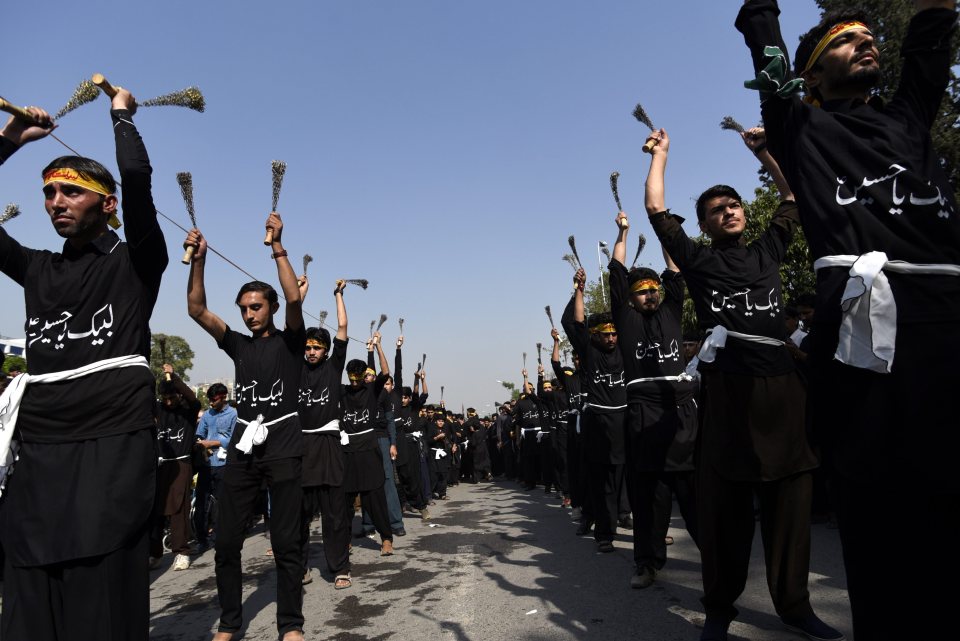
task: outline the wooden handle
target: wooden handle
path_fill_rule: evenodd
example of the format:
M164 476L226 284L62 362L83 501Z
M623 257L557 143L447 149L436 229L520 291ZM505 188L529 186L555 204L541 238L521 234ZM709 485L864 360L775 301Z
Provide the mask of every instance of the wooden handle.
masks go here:
M651 153L654 146L656 147L657 141L646 141L641 150L645 153Z
M171 374L167 372L165 372L164 375L165 380L167 381L171 381L172 379Z
M91 81L101 89L108 97L112 98L116 96L118 92L118 88L111 85L102 74L97 73L92 76Z
M43 124L39 121L29 112L21 107L12 104L0 97L0 110L8 113L32 125L43 126Z
M265 237L263 243L268 246L272 244L274 237L274 233L273 229L268 229Z
M188 265L192 262L192 258L195 252L196 248L192 246L187 247L181 261L184 265Z

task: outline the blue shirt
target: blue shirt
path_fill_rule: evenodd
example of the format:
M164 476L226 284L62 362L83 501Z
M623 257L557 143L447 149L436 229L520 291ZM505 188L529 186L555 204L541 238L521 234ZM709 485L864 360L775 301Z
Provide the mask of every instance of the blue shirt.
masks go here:
M196 434L197 440L219 440L221 447L225 452L228 446L237 421L237 410L228 404L220 412L212 408L207 410L200 419ZM220 458L215 450L209 459L210 466L223 466L226 462L226 458Z

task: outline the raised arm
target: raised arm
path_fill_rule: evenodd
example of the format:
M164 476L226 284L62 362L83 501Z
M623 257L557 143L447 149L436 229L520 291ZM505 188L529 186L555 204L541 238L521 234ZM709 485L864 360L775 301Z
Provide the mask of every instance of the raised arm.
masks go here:
M394 384L397 389L401 389L403 387L402 378L402 351L403 337L402 335L397 338L395 357L394 370Z
M346 284L344 280L338 280L336 286L334 293L336 304L338 328L337 326L336 338L342 341L348 340L348 320L343 297L344 288Z
M207 308L204 277L207 244L199 229L193 229L188 235L184 243L184 247L195 247L195 252L190 265L187 294L188 314L192 318L220 344L226 332L227 327L224 321Z
M382 337L379 332L375 332L374 337L374 345L377 353L380 366L380 370L381 374L390 375L390 368L386 357L382 348Z
M650 168L645 185L645 205L653 227L664 249L678 265L684 265L696 249L696 245L683 231L678 221L672 220L670 225L663 225L665 215L669 217L665 202L665 169L670 147L670 139L664 128L653 132L648 140L654 142L651 152ZM664 227L669 227L669 232L664 234Z
M304 326L302 311L302 301L296 275L288 258L287 253L284 249L281 241L283 226L280 216L275 212L271 212L265 225L267 230L273 230L273 241L271 245L272 255L276 262L280 284L285 300L285 328L294 331L301 330Z
M780 194L782 200L795 200L793 193L779 165L768 150L765 130L759 127L748 129L741 134L746 146L758 159L774 181Z

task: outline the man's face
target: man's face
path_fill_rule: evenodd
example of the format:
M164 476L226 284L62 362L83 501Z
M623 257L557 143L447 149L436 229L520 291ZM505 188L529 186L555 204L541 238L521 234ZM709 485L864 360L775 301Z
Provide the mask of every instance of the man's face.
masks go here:
M372 383L374 382L376 378L375 374L368 372L364 374L364 380L363 378L364 383Z
M305 347L305 358L306 362L312 365L318 364L326 358L327 352L327 348L321 344L309 343Z
M631 298L634 308L642 313L651 313L656 311L660 304L660 294L659 289L648 288L632 293Z
M401 402L403 407L408 407L412 401L412 397L407 395L402 395L401 398Z
M221 393L216 395L209 398L210 406L214 409L218 411L222 410L227 403L227 393Z
M698 342L694 341L684 341L683 344L684 356L687 361L691 359L697 354Z
M617 346L617 332L604 332L592 334L592 339L596 347L602 351L608 353L614 351Z
M880 78L879 52L872 33L865 29L855 29L841 34L833 40L826 50L822 53L815 66L804 76L811 88L818 88L826 99L840 90L846 92L851 90L866 93L876 85Z
M815 308L804 305L799 305L797 309L798 309L799 318L805 325L809 327L812 321L814 314Z
M175 394L165 394L161 396L161 400L164 408L168 409L172 409L178 405L181 398L180 394L173 393Z
M73 184L53 182L43 186L43 191L45 199L44 206L58 235L64 238L88 240L96 237L106 229L107 210L115 210L117 201L115 196L104 196Z
M745 228L745 215L740 201L733 197L724 195L710 199L705 204L705 214L704 219L700 224L701 230L713 240L735 239L742 235Z
M247 328L256 336L261 334L272 326L272 319L274 311L267 299L262 292L256 291L247 291L240 298L238 304L243 321Z

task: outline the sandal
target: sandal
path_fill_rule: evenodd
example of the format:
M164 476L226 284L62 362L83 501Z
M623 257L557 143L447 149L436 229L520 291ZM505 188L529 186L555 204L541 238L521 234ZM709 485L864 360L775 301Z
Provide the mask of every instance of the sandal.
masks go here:
M334 589L339 590L346 589L352 587L352 583L350 575L346 574L347 575L337 575L335 579Z
M393 546L391 540L384 540L381 547L381 556L389 556L393 555Z

